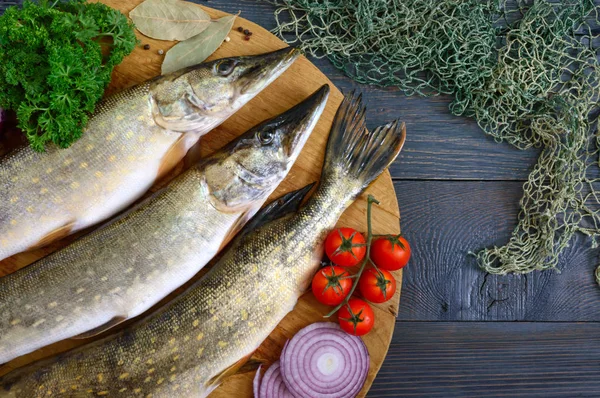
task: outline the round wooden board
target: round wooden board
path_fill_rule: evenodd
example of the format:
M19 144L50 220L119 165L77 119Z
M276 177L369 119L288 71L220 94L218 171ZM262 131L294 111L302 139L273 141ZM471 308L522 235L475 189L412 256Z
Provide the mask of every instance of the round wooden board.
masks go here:
M331 92L327 106L299 158L286 179L273 194L273 198L319 179L328 134L336 111L343 97L339 90L312 64L304 57L300 57L284 74L221 126L209 133L177 168L154 187L153 192L178 174L197 157L212 152L256 124L286 110L304 99L324 84L330 84ZM382 204L374 207L373 218L374 233L399 233L399 209L390 175L387 171L343 214L338 224L355 228L362 231L366 231L366 194L373 194ZM288 314L253 356L262 360L268 365L279 358L283 344L302 328L312 323L321 321L330 308L319 304L311 294L304 294L292 313ZM143 44L150 44L151 50L143 50L140 46L115 70L109 93L140 83L159 74L163 57L157 53L159 49L166 51L176 43L150 39L137 33ZM389 302L374 306L376 321L373 331L363 338L369 350L371 361L368 377L359 397L366 394L385 358L394 328L400 295L402 274L398 271L394 273L397 281L397 293ZM283 48L286 44L258 25L238 17L230 34L230 41L224 43L209 59L231 56L256 54ZM0 276L10 273L64 246L81 235L84 231L45 248L17 255L0 262ZM221 386L212 393L210 397L252 397L252 371L227 378ZM32 361L64 351L92 340L93 339L63 341L12 361L0 368L0 375ZM143 0L101 0L102 2L126 14ZM250 41L245 41L243 35L235 30L239 25L254 32ZM203 7L214 19L227 14Z

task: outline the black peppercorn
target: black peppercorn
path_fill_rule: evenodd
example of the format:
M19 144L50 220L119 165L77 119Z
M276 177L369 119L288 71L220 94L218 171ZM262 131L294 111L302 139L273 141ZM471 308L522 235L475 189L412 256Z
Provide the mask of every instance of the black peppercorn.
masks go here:
M241 26L237 28L238 32L240 32L240 33L244 31L243 26L242 28Z
M244 34L248 36L250 32L248 29L244 29L243 32Z
M149 44L145 44L143 47L144 50L148 50L150 49L150 45Z

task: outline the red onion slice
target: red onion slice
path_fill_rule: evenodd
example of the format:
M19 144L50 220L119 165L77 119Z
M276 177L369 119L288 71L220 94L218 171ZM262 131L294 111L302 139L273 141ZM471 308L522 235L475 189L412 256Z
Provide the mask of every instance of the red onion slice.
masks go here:
M254 390L255 398L295 398L288 390L282 378L280 370L280 361L275 361L265 373L261 381L259 377L260 371L256 374L254 381Z
M347 334L335 323L322 322L313 324L303 329L294 336L283 349L280 361L281 376L290 393L296 398L351 398L356 396L364 384L370 365L368 351L362 340L358 337Z
M255 398L257 398L259 395L259 390L261 382L262 377L261 376L261 370L262 366L261 364L257 370L255 377L253 381L253 393Z

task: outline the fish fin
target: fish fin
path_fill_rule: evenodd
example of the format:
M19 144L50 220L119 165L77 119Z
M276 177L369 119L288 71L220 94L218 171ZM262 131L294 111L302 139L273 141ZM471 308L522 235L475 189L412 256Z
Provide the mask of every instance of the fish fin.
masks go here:
M240 236L240 231L243 231L244 226L252 217L254 213L250 211L246 211L238 218L234 225L232 225L223 240L219 249L219 252L221 252L223 248L227 246L232 239L237 236Z
M264 360L258 358L252 357L243 365L238 369L237 374L247 373L256 371L259 367L265 364Z
M210 379L205 385L207 389L213 389L220 385L224 379L235 374L244 369L246 364L251 358L253 354L249 354L236 362L221 372Z
M70 338L75 339L85 339L93 337L98 335L124 322L128 318L120 316L116 316L106 323L88 331Z
M260 210L254 215L250 213L246 213L240 217L234 226L230 229L219 250L223 249L234 236L238 239L246 235L253 230L269 222L297 211L306 195L316 183L311 183L300 189L288 193L274 200Z
M240 232L239 236L245 235L249 232L258 228L265 224L285 216L292 213L297 212L301 204L308 193L316 183L310 183L302 188L285 194L282 196L274 200L257 212L257 214L245 225L244 229Z
M165 176L169 172L174 169L177 164L185 157L189 149L197 142L200 135L183 133L169 149L161 160L156 179L158 180Z
M73 230L75 224L74 220L58 228L47 234L32 246L28 248L30 250L37 249L45 246L53 242L63 238L71 234Z
M346 95L336 114L327 144L322 181L335 184L342 180L358 183L359 187L357 194L365 188L387 168L394 160L404 145L406 134L405 125L398 120L389 123L369 132L366 127L365 113L366 109L362 102L362 95L353 92Z

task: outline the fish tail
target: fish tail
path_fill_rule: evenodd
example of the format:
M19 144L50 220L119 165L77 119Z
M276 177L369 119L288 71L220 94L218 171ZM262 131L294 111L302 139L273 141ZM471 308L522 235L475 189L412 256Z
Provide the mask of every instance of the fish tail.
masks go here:
M362 102L362 95L352 92L346 95L336 114L328 141L322 175L322 181L326 183L347 182L352 186L358 189L356 195L360 193L392 163L399 153L404 143L406 135L405 124L397 120L376 128L372 131L367 131L365 116L366 109Z

